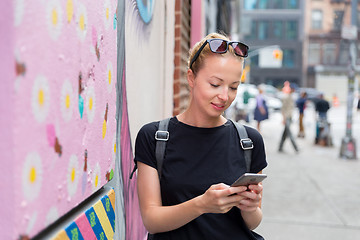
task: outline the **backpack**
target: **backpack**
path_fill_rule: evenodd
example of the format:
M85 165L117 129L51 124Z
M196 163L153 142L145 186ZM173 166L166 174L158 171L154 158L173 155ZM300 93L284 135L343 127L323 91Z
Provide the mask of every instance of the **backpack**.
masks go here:
M160 121L158 130L155 132L156 146L155 152L157 163L157 167L159 179L161 179L162 168L166 146L166 144L169 138L170 133L168 131L168 127L170 119L171 118L167 118ZM245 159L247 172L250 172L251 160L252 150L254 146L252 141L249 137L244 126L230 119L235 128L237 129L240 145L244 151L244 155ZM134 167L130 175L131 180L133 175L137 169L137 165L136 161Z

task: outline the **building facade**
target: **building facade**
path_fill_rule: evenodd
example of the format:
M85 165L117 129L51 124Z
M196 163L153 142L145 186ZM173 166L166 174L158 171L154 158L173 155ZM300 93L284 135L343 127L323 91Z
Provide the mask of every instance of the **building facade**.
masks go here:
M352 10L351 1L341 0L306 0L305 23L305 28L304 51L303 60L304 64L303 73L305 78L304 82L306 86L321 89L330 98L335 92L342 101L346 101L347 91L347 85L349 66L350 41L342 37L342 29L347 26L351 26ZM356 49L356 55L359 56L359 40L358 36L355 41ZM359 15L357 10L356 15L357 27L359 30ZM356 62L359 65L359 58L357 57ZM359 9L359 4L357 4L357 9Z
M270 66L262 65L260 59L260 55L256 54L249 59L251 68L250 73L250 77L246 81L253 84L259 84L263 83L272 85L276 87L281 87L286 80L297 85L303 86L303 65L302 61L304 33L304 23L303 19L304 5L304 1L294 0L244 0L240 2L240 30L239 37L249 46L251 51L257 51L269 46L277 46L283 51L282 65L279 69Z

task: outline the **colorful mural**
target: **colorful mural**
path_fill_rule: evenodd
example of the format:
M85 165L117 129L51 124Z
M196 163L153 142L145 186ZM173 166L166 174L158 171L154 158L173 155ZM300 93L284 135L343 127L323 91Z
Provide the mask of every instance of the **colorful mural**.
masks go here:
M113 192L111 196L111 209L106 204L106 197L73 220L57 237L72 238L76 235L80 239L90 235L102 239L100 232L93 228L93 233L89 230L92 225L91 209L96 212L103 230L102 236L112 238L115 229L114 220L118 223L118 238L127 240L145 239L147 234L141 220L136 189L136 178L128 179L134 164L129 126L128 108L126 91L124 14L135 16L136 21L129 28L142 26L138 29L145 42L153 28L151 24L156 6L155 1L131 0L120 3L122 9L118 10L118 0L89 1L81 0L43 0L32 2L20 0L0 2L0 7L3 17L0 22L1 34L7 38L1 40L5 55L0 60L0 66L13 66L13 68L5 68L5 82L2 86L7 88L2 95L0 126L7 135L0 136L2 150L9 149L1 163L8 173L2 175L9 182L1 181L1 188L9 197L4 199L10 210L1 211L11 215L6 223L2 225L0 239L27 239L35 236L86 199L114 178L119 177L118 189L114 189L117 195L116 202ZM110 220L110 225L100 219L105 212ZM7 229L9 233L3 234L3 229ZM10 9L11 13L4 13Z
M12 121L14 157L14 171L18 177L14 177L16 234L31 237L73 208L109 181L114 175L116 148L116 123L117 30L116 18L117 0L108 0L91 2L76 0L53 0L32 2L21 0L17 0L13 2L15 20L0 24L13 24L14 44L14 63L16 75L13 84L13 109L14 117Z

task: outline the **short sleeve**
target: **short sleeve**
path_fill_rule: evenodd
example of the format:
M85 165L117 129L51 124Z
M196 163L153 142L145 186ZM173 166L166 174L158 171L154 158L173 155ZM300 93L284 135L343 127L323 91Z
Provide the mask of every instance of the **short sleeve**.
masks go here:
M135 156L134 161L136 162L138 161L157 169L156 159L155 154L155 132L156 132L158 128L159 122L153 122L143 126L139 131L136 138L135 145Z

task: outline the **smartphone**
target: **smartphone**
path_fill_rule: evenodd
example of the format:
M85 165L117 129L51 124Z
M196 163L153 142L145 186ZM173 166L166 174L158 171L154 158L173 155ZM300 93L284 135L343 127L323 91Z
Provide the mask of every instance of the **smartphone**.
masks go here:
M259 174L249 173L245 173L237 179L231 186L233 187L237 186L241 186L256 185L264 180L267 176L266 174Z

